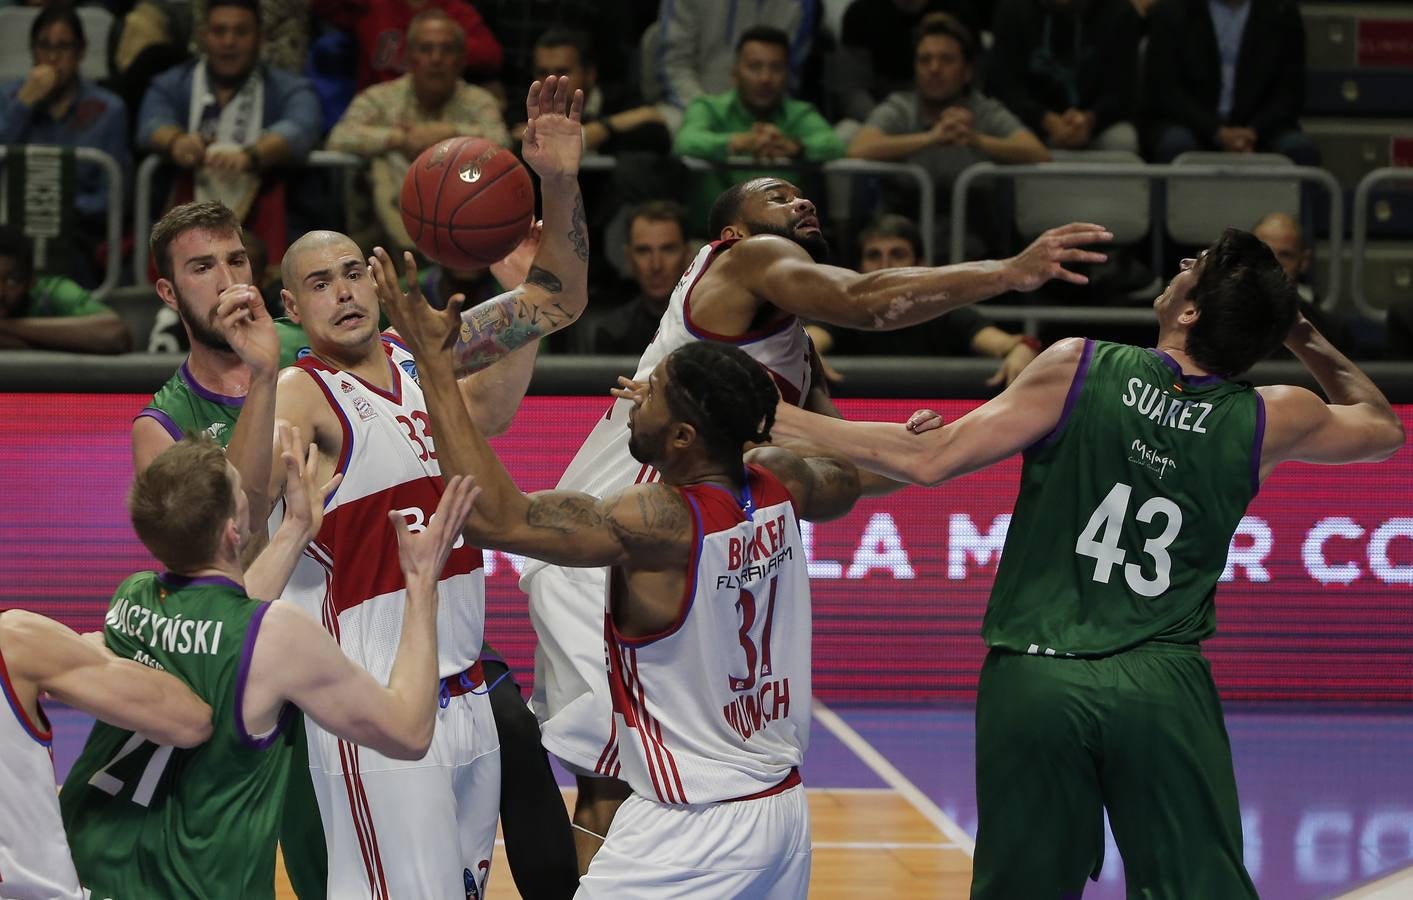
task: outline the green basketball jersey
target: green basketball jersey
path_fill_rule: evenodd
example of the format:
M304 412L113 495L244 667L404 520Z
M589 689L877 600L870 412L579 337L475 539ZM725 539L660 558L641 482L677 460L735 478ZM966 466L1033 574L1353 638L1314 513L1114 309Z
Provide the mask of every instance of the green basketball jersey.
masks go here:
M1214 592L1226 560L1230 539L1256 490L1264 408L1252 385L1213 377L1183 378L1176 362L1157 351L1091 340L1087 342L1058 427L1025 453L1019 492L982 629L987 645L1027 653L1085 657L1111 654L1151 640L1184 643L1200 642L1215 632Z
M249 598L239 586L225 578L188 578L144 572L127 578L114 595L105 622L105 640L114 653L175 674L212 708L213 734L208 741L190 750L158 746L129 731L97 721L59 796L64 824L80 879L96 899L129 900L163 897L274 898L275 845L291 759L291 738L286 728L296 711L289 706L274 733L257 739L246 732L239 710L254 641L268 604Z
M184 433L205 433L224 447L228 443L243 404L243 398L220 395L206 389L196 382L186 360L153 397L149 404L138 415L151 417L162 425L175 440L180 440ZM287 319L282 318L274 321L280 341L280 367L287 367L309 352L307 340L301 327Z

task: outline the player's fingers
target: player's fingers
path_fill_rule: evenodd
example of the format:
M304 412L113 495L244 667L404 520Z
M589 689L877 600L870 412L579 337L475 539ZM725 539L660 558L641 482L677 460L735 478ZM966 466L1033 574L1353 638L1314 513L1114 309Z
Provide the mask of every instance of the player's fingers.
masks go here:
M404 251L404 269L408 287L407 293L410 300L416 300L421 299L421 292L417 265L414 255L409 251Z
M1073 222L1050 229L1046 234L1057 235L1064 235L1073 233L1086 231L1103 232L1108 231L1104 226L1092 223L1082 222Z
M1055 277L1066 282L1078 285L1086 285L1090 282L1088 277L1061 267L1059 267Z
M405 542L410 536L405 518L399 511L394 509L388 511L388 518L394 530L400 550L403 548Z
M531 85L529 89L526 101L527 121L527 128L532 127L534 122L540 111L540 96L543 85L541 81L535 80Z
M569 113L569 118L577 123L582 120L582 116L584 101L584 96L583 91L576 89L571 102Z
M448 315L459 318L467 301L467 296L463 293L457 293L448 299L445 309Z
M326 500L337 488L341 483L343 479L343 473L335 473L320 489L320 494L321 500Z
M994 387L1000 385L1005 377L1006 371L1004 367L1003 367L989 378L985 380L984 384L990 387Z
M569 79L565 78L559 78L555 85L555 89L552 101L551 112L564 116L567 112L570 98Z
M1112 240L1113 236L1111 232L1103 229L1086 231L1076 231L1057 236L1057 242L1060 246L1069 247L1078 246L1086 244Z
M1057 255L1058 259L1068 262L1102 263L1107 260L1107 255L1103 253L1076 248L1061 250Z

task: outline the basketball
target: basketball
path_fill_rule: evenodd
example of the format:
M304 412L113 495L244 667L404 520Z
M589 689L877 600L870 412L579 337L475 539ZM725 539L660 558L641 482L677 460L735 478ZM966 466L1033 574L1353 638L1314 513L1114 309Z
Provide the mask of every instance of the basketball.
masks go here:
M462 269L483 268L507 256L530 231L534 209L534 193L529 175L513 153L483 138L458 137L445 140L423 151L409 169L401 189L400 208L402 219L414 244L425 256L447 267Z

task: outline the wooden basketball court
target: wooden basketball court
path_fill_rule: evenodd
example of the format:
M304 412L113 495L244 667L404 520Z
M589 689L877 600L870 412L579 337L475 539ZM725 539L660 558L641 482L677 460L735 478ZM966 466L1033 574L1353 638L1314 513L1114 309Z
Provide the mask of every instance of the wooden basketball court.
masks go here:
M869 896L900 898L961 898L967 896L971 871L970 848L954 841L908 800L891 788L847 789L807 788L811 812L814 845L811 900L853 900L864 887ZM519 900L499 839L487 893L490 900ZM281 863L277 870L277 899L295 900ZM572 807L574 791L565 789L566 803Z

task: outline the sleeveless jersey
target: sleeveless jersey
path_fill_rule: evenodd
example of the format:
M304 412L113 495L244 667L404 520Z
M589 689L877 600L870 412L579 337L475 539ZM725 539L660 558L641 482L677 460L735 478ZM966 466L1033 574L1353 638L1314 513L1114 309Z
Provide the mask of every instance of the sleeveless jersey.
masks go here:
M623 779L642 797L668 804L696 804L741 798L778 786L801 763L808 741L811 712L811 610L807 565L792 498L777 478L766 469L749 465L743 502L716 484L677 488L692 509L695 549L677 622L660 634L639 638L623 637L614 626L612 611L623 588L621 571L612 569L605 621L613 711L614 740L604 754L618 760L602 768Z
M1176 361L1158 351L1096 341L1086 342L1060 423L1047 437L1026 451L1018 497L982 628L987 645L1033 654L1090 657L1115 653L1147 641L1197 643L1215 632L1214 595L1232 536L1257 488L1265 408L1253 386L1216 377L1184 377Z
M736 242L729 240L713 242L702 248L682 276L672 294L657 333L641 357L633 379L644 383L659 363L674 350L695 340L713 340L737 345L764 366L787 401L801 406L811 387L810 341L797 317L761 330L734 337L715 334L691 322L691 291L710 266ZM628 415L632 402L617 398L589 435L559 480L557 489L584 492L596 497L605 497L632 484L655 479L655 471L634 459L628 449ZM547 564L527 559L525 574L529 576Z
M246 731L240 710L255 639L268 605L248 597L238 585L222 577L189 578L143 571L126 579L114 594L105 621L105 641L115 654L169 672L184 681L212 710L213 735L207 742L189 750L156 745L131 732L97 721L65 783L59 800L79 876L94 898L190 897L273 898L276 839L289 772L292 743L286 728L295 710L287 706L273 732L257 739Z
M5 812L0 818L0 897L33 900L78 898L82 896L61 821L52 756L52 729L41 707L36 720L31 720L22 706L10 680L4 657L0 654L0 690L4 695L9 710L0 710L0 756L6 763L0 770L0 798Z
M223 447L228 444L245 398L217 394L199 385L189 370L188 360L184 360L180 367L164 384L137 417L149 417L161 424L175 442L181 440L184 433L205 433ZM282 367L291 365L308 353L307 340L301 327L283 318L275 321L281 344L280 363Z
M389 509L400 509L410 530L422 531L444 491L431 430L412 354L389 336L382 340L394 386L390 394L354 375L330 367L311 354L297 363L315 380L343 427L343 446L337 469L345 478L328 501L320 531L299 562L282 598L299 603L334 635L347 655L384 684L389 678L399 641L406 588L399 562L396 533L387 519ZM438 612L439 674L444 677L460 673L476 662L482 643L485 602L481 552L458 537L439 582L440 603Z

